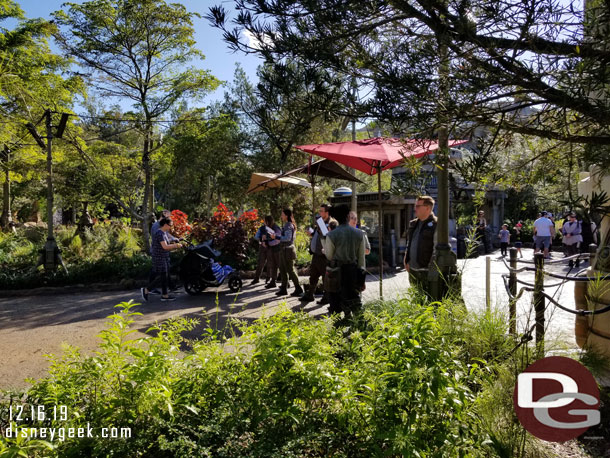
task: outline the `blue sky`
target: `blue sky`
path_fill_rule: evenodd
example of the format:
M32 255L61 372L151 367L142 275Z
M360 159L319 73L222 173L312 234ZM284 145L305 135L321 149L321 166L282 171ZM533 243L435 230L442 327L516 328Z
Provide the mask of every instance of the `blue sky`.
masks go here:
M236 63L240 63L251 81L256 81L256 68L262 62L255 56L231 52L223 40L221 31L210 26L207 20L203 18L194 18L195 37L198 47L207 57L197 65L211 71L214 76L223 81L232 81ZM65 0L16 0L24 11L27 18L40 18L50 19L51 13L60 9ZM180 1L172 0L171 3L181 3L185 5L188 11L198 13L203 16L208 13L208 7L222 3L227 10L231 11L233 2L218 0L186 0ZM206 98L207 102L222 99L224 90L222 87ZM83 3L79 0L76 0L75 3Z

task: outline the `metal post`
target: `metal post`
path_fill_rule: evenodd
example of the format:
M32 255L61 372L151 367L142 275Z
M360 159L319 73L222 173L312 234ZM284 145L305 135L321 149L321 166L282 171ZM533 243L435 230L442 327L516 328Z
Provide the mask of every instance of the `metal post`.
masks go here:
M315 193L315 177L314 175L310 175L310 183L312 187L312 227L316 228L316 220L315 216L316 212L316 205L315 198L316 200Z
M543 271L544 267L544 253L537 253L534 255L535 267L535 283L533 296L535 313L536 324L535 328L536 332L536 345L538 350L544 355L544 336L545 332L544 328L545 322L545 302L544 297L542 294L544 290L544 275Z
M489 311L491 307L491 258L490 256L486 256L486 284L485 282L486 288L486 310Z
M351 186L352 190L351 201L351 210L357 213L357 183L352 181ZM357 82L354 76L351 83L352 87L352 109L356 110L355 109L356 100L357 94ZM356 118L351 118L352 130L352 141L355 142L357 137L356 132ZM355 175L355 169L349 167L347 171L354 175Z
M394 229L391 229L391 258L390 256L391 264L392 268L395 269L397 264L396 263L396 233Z
M382 300L383 296L383 286L382 282L383 274L383 220L382 210L381 177L381 166L380 163L377 167L378 183L378 214L379 212L378 219L379 247L379 296Z
M53 187L52 149L52 135L51 112L50 110L46 110L45 115L45 120L47 136L47 142L46 146L47 154L47 220L48 230L47 241L44 248L44 264L45 270L54 270L57 266L57 260L58 248L54 237L53 228L53 208L54 204Z
M516 336L516 300L510 298L509 305L509 332L512 336ZM509 273L509 290L512 296L516 296L517 292L517 273L512 270ZM510 269L517 269L517 257L518 249L513 247L509 249L510 265Z

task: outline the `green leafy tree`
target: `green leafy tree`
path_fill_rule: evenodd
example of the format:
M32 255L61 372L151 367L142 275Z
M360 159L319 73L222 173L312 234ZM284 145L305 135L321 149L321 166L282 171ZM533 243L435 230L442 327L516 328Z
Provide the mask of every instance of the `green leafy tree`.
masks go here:
M435 129L442 120L468 121L550 139L594 145L609 145L610 101L607 90L610 74L607 70L610 11L607 2L596 1L586 2L587 11L578 10L570 3L547 0L532 2L454 0L437 2L427 0L362 2L358 1L236 0L236 10L241 11L230 26L225 9L219 7L211 8L209 19L224 31L227 42L235 49L260 54L270 60L292 58L357 77L372 88L373 93L364 104L372 117L422 131ZM436 71L440 62L439 45L441 41L448 51L451 86L448 90L449 97L441 97L442 88ZM436 100L446 100L440 111Z
M70 3L65 4L65 10L54 13L55 19L62 29L55 38L69 56L73 56L90 74L89 82L100 95L131 100L140 117L143 142L141 149L141 170L143 175L142 212L132 212L133 217L141 220L146 246L149 241L149 229L152 189L151 156L156 148L154 144L154 123L185 99L194 100L215 88L220 82L207 71L188 66L195 60L203 58L203 54L195 48L194 32L192 20L195 14L188 12L184 6L177 3L169 4L162 0L93 0L82 4Z
M209 216L220 200L233 208L239 208L243 203L243 183L249 181L250 171L241 148L237 122L229 115L215 111L195 110L184 114L179 118L175 126L169 129L162 153L156 158L161 171L156 188L165 196L164 201L171 203L172 207L181 209L189 214L195 213Z
M31 198L35 199L42 188L40 181L44 156L40 154L40 148L25 127L25 123L32 123L40 128L39 135L44 138L46 134L41 123L44 110L55 112L70 112L75 95L83 93L83 86L79 77L64 78L62 74L66 69L69 63L66 59L51 52L47 40L56 27L47 21L25 19L23 13L15 3L10 1L0 1L0 21L12 18L19 20L15 29L0 28L0 111L6 121L0 125L0 140L4 143L2 165L3 173L0 179L3 183L3 207L1 223L5 227L10 221L12 197L11 192L11 181L17 185L14 189L27 192ZM61 160L62 153L61 148L56 153L54 159ZM73 130L73 124L69 121L67 131ZM54 115L54 123L60 119Z

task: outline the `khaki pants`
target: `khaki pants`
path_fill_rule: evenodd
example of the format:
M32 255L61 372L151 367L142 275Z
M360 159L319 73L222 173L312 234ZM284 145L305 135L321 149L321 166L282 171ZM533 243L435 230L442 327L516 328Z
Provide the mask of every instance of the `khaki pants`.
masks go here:
M288 285L288 280L291 279L295 287L300 287L299 282L297 274L294 267L294 260L292 257L291 249L287 249L281 246L279 257L280 262L280 266L281 288L287 289Z

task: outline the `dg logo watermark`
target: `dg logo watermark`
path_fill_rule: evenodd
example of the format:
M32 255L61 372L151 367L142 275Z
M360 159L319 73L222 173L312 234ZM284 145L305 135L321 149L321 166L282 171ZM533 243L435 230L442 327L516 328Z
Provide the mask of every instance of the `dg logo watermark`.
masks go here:
M598 386L592 374L580 363L569 358L555 356L542 359L534 363L518 376L513 397L514 407L518 418L523 427L533 435L543 440L555 442L564 442L578 437L590 427L600 423L599 403L600 397Z

